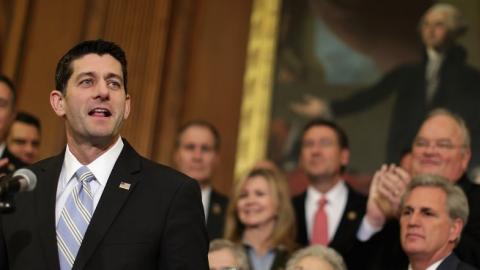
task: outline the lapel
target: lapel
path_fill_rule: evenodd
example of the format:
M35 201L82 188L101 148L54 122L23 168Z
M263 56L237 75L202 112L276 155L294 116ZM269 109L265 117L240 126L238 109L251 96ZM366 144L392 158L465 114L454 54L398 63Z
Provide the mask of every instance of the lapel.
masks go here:
M55 216L56 195L57 185L63 162L65 152L62 152L61 154L44 163L37 172L39 181L36 189L35 190L34 197L39 228L42 250L46 259L47 267L49 269L59 269L58 253L57 248Z
M208 208L207 219L207 229L209 236L210 240L217 238L222 238L223 234L225 214L227 206L227 199L222 195L212 188L210 195L210 200Z
M451 254L444 259L442 263L438 266L437 270L448 270L457 269L460 263L460 261L458 257L452 252Z
M308 246L309 244L309 240L307 235L306 218L305 210L306 192L303 192L303 193L297 196L293 199L293 205L295 210L297 226L297 243L303 247L304 246Z
M221 217L223 212L224 212L223 206L219 200L218 196L215 190L212 189L211 193L210 194L210 200L207 219L210 223L211 220L216 220L216 218Z
M141 158L128 143L125 139L124 141L124 147L112 170L102 195L93 215L90 223L72 269L84 269L87 263L94 253L126 201L129 195L133 190L140 177L134 175L140 171ZM126 184L130 184L129 188L125 188Z
M356 195L352 189L347 185L348 191L347 203L339 224L334 236L329 245L337 250L344 251L349 250L351 245L353 245L356 238L356 234L360 224L361 219L364 214L364 209L366 202L362 202Z

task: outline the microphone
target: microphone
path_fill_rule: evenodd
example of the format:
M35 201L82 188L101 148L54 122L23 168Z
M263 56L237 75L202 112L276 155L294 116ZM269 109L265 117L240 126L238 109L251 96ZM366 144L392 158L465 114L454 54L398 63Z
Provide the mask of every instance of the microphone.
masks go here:
M14 172L13 175L8 175L1 178L0 185L0 195L9 193L13 193L27 191L32 191L36 187L37 179L36 175L29 169L23 168Z

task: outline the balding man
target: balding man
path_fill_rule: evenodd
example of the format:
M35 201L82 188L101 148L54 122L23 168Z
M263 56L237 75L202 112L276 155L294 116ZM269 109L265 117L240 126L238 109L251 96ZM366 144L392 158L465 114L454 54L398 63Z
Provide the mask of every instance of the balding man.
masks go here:
M466 173L471 154L469 132L462 118L444 109L438 109L431 112L423 123L412 144L412 162L411 173L393 165L384 166L376 173L371 188L367 210L367 218L374 227L382 227L388 217L385 213L389 212L393 215L399 206L401 196L404 192L406 186L410 181L411 177L428 174L440 176L457 185L465 192L470 206L470 217L464 228L461 241L454 251L460 258L473 265L480 267L480 217L480 187L468 180ZM389 223L377 237L383 242L393 243L398 241L398 228L395 228L396 221ZM382 258L386 260L381 264L395 262L391 258L398 258L405 255L395 254L399 249L395 252ZM387 200L389 207L379 207L384 205ZM388 252L395 249L391 247Z
M433 108L442 107L448 109L464 118L471 130L473 138L480 138L480 111L477 104L480 99L480 73L466 62L467 56L466 51L455 41L466 32L466 25L458 9L449 4L439 3L432 6L426 11L419 24L419 31L424 47L422 61L408 64L402 65L388 73L377 83L372 87L344 99L331 101L329 105L325 107L325 102L313 99L293 107L297 112L308 116L323 114L329 106L333 113L337 117L367 109L395 93L396 97L391 116L389 133L387 141L387 161L398 163L405 150L409 148L414 137L426 114ZM474 140L471 146L473 155L470 164L471 169L480 166L480 140Z

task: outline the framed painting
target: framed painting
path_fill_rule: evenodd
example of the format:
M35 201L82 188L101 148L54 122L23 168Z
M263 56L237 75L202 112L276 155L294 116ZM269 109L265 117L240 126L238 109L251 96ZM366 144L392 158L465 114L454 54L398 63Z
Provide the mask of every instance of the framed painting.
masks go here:
M329 0L257 0L253 3L250 36L245 77L235 175L239 177L258 160L267 159L272 160L287 172L295 171L300 147L298 136L305 124L311 119L319 116L332 117L314 106L319 103L328 106L342 100L349 100L357 94L375 87L388 73L405 63L419 61L422 54L422 46L418 31L418 25L422 15L435 1L427 0L419 1ZM334 113L333 117L346 131L350 140L351 156L348 168L351 175L369 175L387 161L398 161L401 150L390 151L388 146L392 109L397 95L393 94L371 100L359 99ZM475 1L463 1L461 10L475 10ZM467 40L467 47L476 41Z

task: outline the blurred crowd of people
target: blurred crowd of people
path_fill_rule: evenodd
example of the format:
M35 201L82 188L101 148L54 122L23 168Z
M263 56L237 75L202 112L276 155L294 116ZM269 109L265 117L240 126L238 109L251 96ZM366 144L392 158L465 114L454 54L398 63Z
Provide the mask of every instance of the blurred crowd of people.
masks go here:
M211 242L209 257L211 269L395 269L429 270L434 269L479 269L480 262L480 186L473 182L468 172L478 165L477 158L480 154L478 136L480 112L475 106L479 96L480 77L478 72L466 64L464 50L454 41L467 29L459 13L452 5L436 4L426 12L420 25L420 31L425 47L425 60L420 64L403 66L389 74L375 87L346 100L328 103L315 99L294 105L293 109L312 118L300 134L299 168L309 181L302 186L303 192L290 198L288 183L283 173L271 162L262 162L252 168L246 177L235 182L226 208L223 229L214 235L222 237ZM345 172L349 162L350 152L348 135L330 116L341 115L343 110L355 110L360 100L378 101L394 91L398 93L391 124L388 162L380 166L373 176L367 196L355 190L345 179ZM208 127L211 139L191 145L193 159L193 148L197 149L197 170L213 172L207 149L215 151L218 147L218 132ZM212 206L205 208L208 225ZM194 173L182 170L194 178ZM186 138L185 131L178 138ZM179 169L186 166L177 163Z
M445 109L433 109L425 119L412 142L411 160L408 168L386 163L373 176L368 196L358 193L345 181L342 175L348 163L350 152L347 135L340 126L331 120L315 119L306 125L301 135L301 150L299 164L309 178L309 185L302 194L290 198L287 181L281 171L271 163L262 162L251 170L246 177L235 183L225 215L222 233L216 232L224 238L212 242L209 260L224 262L222 268L216 264L211 269L306 269L478 269L480 254L480 210L478 202L480 186L470 181L466 174L471 155L469 130L462 118ZM224 259L228 252L218 253L218 241L233 253L242 251L247 258L248 268L239 261ZM196 168L205 170L204 166L212 167L202 156L201 147L197 146ZM214 137L212 132L210 142L204 142L204 149L213 148Z

